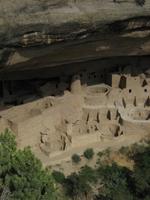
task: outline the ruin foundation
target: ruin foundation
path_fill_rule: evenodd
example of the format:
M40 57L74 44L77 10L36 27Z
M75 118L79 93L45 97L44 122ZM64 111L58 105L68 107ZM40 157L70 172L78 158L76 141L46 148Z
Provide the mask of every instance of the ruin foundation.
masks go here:
M17 81L2 81L1 85L2 89L1 99L0 124L1 131L5 130L5 128L9 128L16 136L18 145L21 149L29 145L37 156L49 159L70 151L71 149L84 147L95 143L101 144L105 141L115 141L119 138L140 133L145 133L149 134L150 126L150 75L149 68L142 69L137 66L130 66L116 67L113 71L99 70L99 68L94 72L90 67L90 71L80 71L76 75L56 77L49 80L41 80L29 81L27 86L24 81L17 85ZM18 88L22 86L22 90Z

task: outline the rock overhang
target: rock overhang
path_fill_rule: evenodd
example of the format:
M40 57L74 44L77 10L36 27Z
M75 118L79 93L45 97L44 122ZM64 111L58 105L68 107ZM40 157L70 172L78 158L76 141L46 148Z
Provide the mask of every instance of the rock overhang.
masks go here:
M0 25L1 29L0 33L1 53L1 68L0 73L2 78L7 72L18 71L22 72L26 71L42 69L69 64L110 57L121 56L136 56L149 55L150 49L150 2L147 0L143 6L137 5L134 0L129 2L119 1L95 1L88 0L80 1L64 0L56 1L41 0L37 1L31 0L23 0L21 4L19 0L1 1L0 13Z

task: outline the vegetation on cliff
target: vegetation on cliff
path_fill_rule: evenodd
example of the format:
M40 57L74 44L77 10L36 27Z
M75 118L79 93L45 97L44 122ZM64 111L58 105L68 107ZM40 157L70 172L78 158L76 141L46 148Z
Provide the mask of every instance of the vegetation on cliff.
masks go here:
M17 150L15 139L14 135L7 130L0 135L0 191L1 199L29 200L53 200L60 199L58 193L56 185L54 180L52 176L48 171L43 169L40 161L31 153L30 148L26 148L22 150Z
M126 166L122 166L114 161L110 161L110 152L106 151L98 153L99 158L94 169L88 166L87 165L81 168L79 172L73 173L66 178L62 172L55 171L51 174L48 170L43 169L40 161L31 153L30 148L26 148L22 150L17 149L14 135L7 130L0 135L0 199L27 200L27 199L36 200L59 200L63 199L84 200L140 200L150 200L150 142L146 140L140 144L135 144L130 147L122 147L118 153L119 153L127 157L128 159L133 161L133 168L129 168ZM60 189L66 196L60 195Z
M150 200L150 142L146 140L140 144L135 144L130 147L122 147L118 153L127 157L130 163L131 159L133 163L132 169L126 166L120 165L116 162L110 160L110 151L104 151L103 153L99 153L99 159L94 169L88 166L82 167L78 173L73 173L61 181L61 184L63 187L67 197L74 200L124 200Z

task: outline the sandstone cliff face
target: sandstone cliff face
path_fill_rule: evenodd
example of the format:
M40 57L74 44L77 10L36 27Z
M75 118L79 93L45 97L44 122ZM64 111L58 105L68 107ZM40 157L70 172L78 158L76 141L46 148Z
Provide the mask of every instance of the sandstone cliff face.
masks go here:
M25 70L56 66L61 64L90 60L105 57L135 55L149 55L150 49L150 1L147 0L143 6L136 4L135 0L123 1L125 0L21 0L0 0L0 61L1 73L14 70Z

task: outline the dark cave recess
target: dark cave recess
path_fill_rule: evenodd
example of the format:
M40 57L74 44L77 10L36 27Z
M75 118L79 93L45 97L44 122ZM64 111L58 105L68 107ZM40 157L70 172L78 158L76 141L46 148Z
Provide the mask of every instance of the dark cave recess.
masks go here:
M26 71L10 71L7 73L0 73L0 77L1 79L0 84L0 88L1 105L18 105L26 103L47 96L59 96L63 95L65 90L70 90L70 83L73 75L78 74L80 78L82 85L93 85L101 83L105 83L110 85L111 80L109 75L114 72L121 73L127 73L135 76L146 72L146 76L149 76L150 56L129 56L127 57L116 57L108 58L86 62L74 63L66 65L59 66L54 68L42 68L35 71L30 70ZM124 85L124 81L122 77L122 82L120 82L120 88L123 89Z

